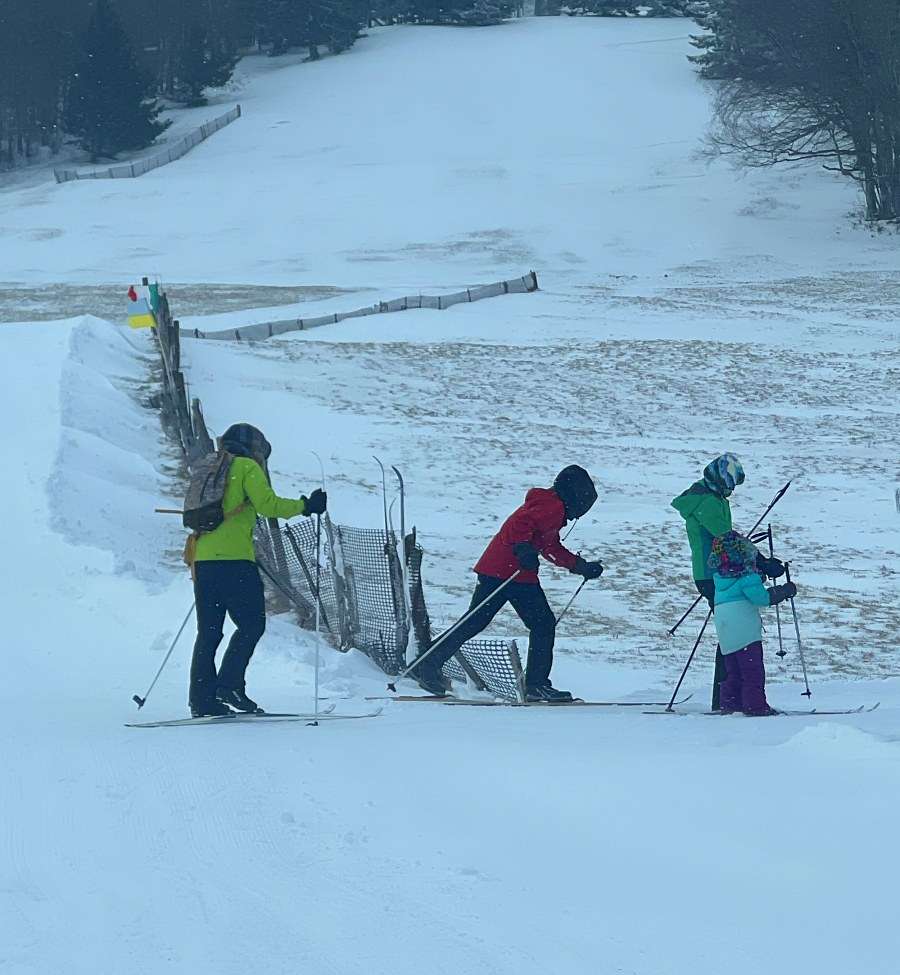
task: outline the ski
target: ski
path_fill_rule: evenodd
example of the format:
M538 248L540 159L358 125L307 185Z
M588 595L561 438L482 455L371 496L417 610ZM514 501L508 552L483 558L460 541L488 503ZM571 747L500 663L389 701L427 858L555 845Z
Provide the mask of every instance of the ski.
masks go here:
M549 702L524 702L497 700L477 700L457 698L449 695L441 697L433 695L399 695L388 698L380 697L365 698L367 700L392 700L402 702L425 701L448 705L482 707L565 707L569 706L588 707L665 707L667 702L598 701L588 701L578 698L569 701ZM681 705L689 700L694 694L690 694L674 703Z
M854 708L821 710L816 708L795 710L779 710L777 714L770 717L786 716L790 717L805 716L834 716L872 713L880 707L880 701L872 705L862 705ZM644 714L652 715L659 714L671 714L685 716L712 716L721 717L744 716L737 712L725 715L720 711L686 711L665 710L661 711L645 711Z
M125 727L138 728L171 727L210 724L230 724L255 722L259 723L272 722L309 722L359 719L376 717L382 713L383 709L379 708L373 711L360 714L335 714L332 707L317 714L281 713L247 714L239 713L223 716L210 716L137 723L125 723Z
M450 696L424 695L376 695L374 696L367 696L363 699L369 701L401 701L405 702L410 701L442 701L446 702Z

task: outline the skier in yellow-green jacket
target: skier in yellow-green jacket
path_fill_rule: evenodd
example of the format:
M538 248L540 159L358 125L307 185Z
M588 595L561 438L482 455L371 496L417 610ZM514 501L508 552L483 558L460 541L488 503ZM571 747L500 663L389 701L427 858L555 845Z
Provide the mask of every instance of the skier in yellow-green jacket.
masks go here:
M265 631L266 620L263 584L256 563L252 538L257 516L287 519L297 516L325 513L327 501L326 493L318 488L307 498L289 499L278 497L272 489L265 468L272 448L260 430L246 423L231 426L221 438L218 446L232 456L221 506L225 518L216 529L196 535L191 551L198 629L191 666L189 703L193 717L229 714L231 707L249 713L260 709L245 693L245 672L257 644ZM217 673L214 658L221 642L226 613L236 626Z

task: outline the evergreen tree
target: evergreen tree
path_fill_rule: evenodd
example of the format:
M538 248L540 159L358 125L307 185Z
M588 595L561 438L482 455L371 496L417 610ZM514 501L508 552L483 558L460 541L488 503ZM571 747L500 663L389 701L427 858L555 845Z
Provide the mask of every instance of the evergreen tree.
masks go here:
M116 11L109 0L97 0L84 42L83 58L70 81L64 112L64 127L94 159L111 156L121 151L139 149L151 144L168 125L158 120L159 109L153 96L151 83L137 65L132 47Z
M678 17L686 15L690 0L571 0L563 9L570 17L579 15L617 17L629 16L664 17Z
M461 20L464 24L475 26L484 26L500 24L504 19L500 4L494 0L475 0L471 7L460 14Z
M516 0L380 0L372 5L372 14L380 20L385 21L425 24L443 24L481 26L499 24L504 20L521 12L522 4ZM537 0L535 12L539 14L541 0Z
M369 11L369 4L360 0L312 0L315 9L314 22L318 28L315 41L326 44L333 54L337 54L350 48L359 36L363 28L368 25Z
M180 55L177 76L177 89L191 107L205 104L204 89L208 87L221 87L229 81L239 58L226 50L223 42L212 36L195 20L188 29Z
M256 7L256 22L259 42L268 46L271 57L283 54L291 47L304 42L309 18L309 12L306 0L258 0Z

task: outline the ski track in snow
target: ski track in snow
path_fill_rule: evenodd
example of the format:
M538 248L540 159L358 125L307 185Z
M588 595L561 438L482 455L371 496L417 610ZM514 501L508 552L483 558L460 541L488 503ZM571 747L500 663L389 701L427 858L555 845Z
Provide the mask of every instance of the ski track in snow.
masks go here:
M355 975L537 975L668 975L790 973L893 975L896 969L895 822L900 790L900 691L894 642L898 628L896 512L898 288L894 242L847 223L854 193L831 177L798 171L736 175L693 158L709 105L684 58L689 24L558 19L484 30L379 29L347 55L314 64L249 58L240 71L245 117L177 163L133 182L37 186L35 173L0 196L1 317L67 319L0 327L0 413L9 418L7 556L0 564L4 613L3 782L0 798L0 968L3 975L271 971ZM670 644L661 636L692 597L684 532L668 503L719 449L740 451L749 479L734 499L737 525L749 526L789 475L797 480L773 517L780 550L793 558L816 707L883 703L874 714L769 719L645 716L637 709L506 709L394 703L368 722L124 729L192 600L178 557L183 531L151 508L178 499L180 466L149 402L159 378L151 339L75 313L81 306L116 319L110 289L157 270L173 282L176 315L223 327L320 306L332 308L518 274L533 260L545 290L440 312L377 317L257 346L184 342L189 379L217 433L238 418L260 424L274 444L273 477L283 494L306 490L319 479L313 449L325 457L334 518L357 525L381 525L381 483L372 453L402 467L426 559L427 596L436 624L467 605L473 559L525 489L574 459L598 474L602 500L570 540L610 566L599 585L587 587L562 628L554 679L590 699L666 700L700 620ZM286 616L273 618L249 671L252 694L274 711L310 708L315 642ZM363 656L325 653L321 693L345 713L358 713L386 680ZM149 720L184 712L190 641L186 636L142 714ZM767 634L774 706L800 707L796 653L776 664L773 619ZM706 708L712 642L686 681L687 711ZM550 600L562 607L576 580L549 573ZM513 616L501 615L494 632L520 636Z

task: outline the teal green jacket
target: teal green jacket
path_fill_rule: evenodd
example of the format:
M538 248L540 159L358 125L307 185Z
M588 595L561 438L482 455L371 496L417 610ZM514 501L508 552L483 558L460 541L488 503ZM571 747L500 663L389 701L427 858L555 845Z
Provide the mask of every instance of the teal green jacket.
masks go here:
M201 534L196 542L195 561L223 561L238 560L255 561L253 534L257 516L286 519L307 513L305 499L292 500L278 497L271 487L264 471L254 460L237 456L231 463L222 505L226 516L222 524L212 532Z
M730 505L727 499L718 496L709 489L702 480L694 484L685 492L673 500L671 504L685 520L687 533L691 549L693 577L696 581L708 580L713 576L707 565L713 539L733 529Z
M759 608L770 605L769 591L765 586L761 577L757 572L753 571L736 578L713 575L715 586L715 601L714 618L719 644L723 654L730 654L762 639L762 622Z

